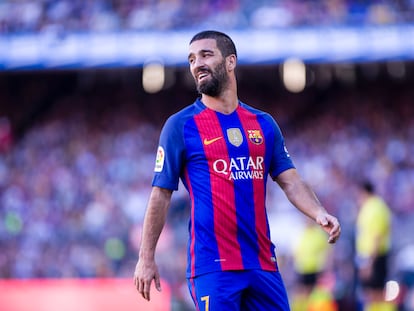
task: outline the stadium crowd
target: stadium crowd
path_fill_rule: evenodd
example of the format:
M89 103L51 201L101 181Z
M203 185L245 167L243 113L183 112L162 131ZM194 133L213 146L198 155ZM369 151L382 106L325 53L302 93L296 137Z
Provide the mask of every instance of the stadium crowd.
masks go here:
M134 71L120 70L37 74L0 74L0 117L10 123L7 138L0 141L0 278L123 277L132 278L139 244L141 225L150 188L158 136L162 123L169 114L192 102L196 95L184 82L152 96L140 90ZM343 226L342 238L335 247L333 271L336 277L336 298L346 300L353 281L353 252L354 224L357 206L354 188L360 178L370 178L394 212L393 246L395 251L414 244L413 237L405 231L413 224L414 198L414 92L410 82L375 81L361 85L346 86L339 83L326 89L309 88L300 94L290 94L272 85L272 79L262 71L255 83L241 69L240 76L241 100L269 111L279 122L286 138L287 146L304 178L312 185L325 206L340 218ZM162 234L157 255L161 275L171 284L177 301L189 299L184 280L186 257L188 202L183 187L174 195L166 230ZM289 287L294 286L290 256L294 235L286 233L287 228L299 228L298 223L303 220L287 201L275 185L269 187L268 211L282 271ZM186 80L177 71L178 81Z
M136 0L120 1L98 0L85 1L79 0L26 0L18 1L6 0L0 2L0 33L7 34L16 34L54 32L60 33L71 32L100 31L120 31L175 30L196 28L243 29L249 28L258 29L299 26L313 26L364 25L385 25L403 23L412 23L414 19L414 2L409 0L392 1L388 0L379 1L337 0L333 1L319 0L310 1L288 0L279 1L273 0L248 1L244 0L185 1L181 0Z

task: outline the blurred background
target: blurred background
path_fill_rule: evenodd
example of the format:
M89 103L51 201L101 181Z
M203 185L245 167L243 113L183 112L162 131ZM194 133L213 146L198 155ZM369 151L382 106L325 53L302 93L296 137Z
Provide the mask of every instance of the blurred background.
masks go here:
M248 1L244 0L204 1L158 0L2 0L0 6L0 281L14 280L73 279L128 279L133 290L132 278L137 258L142 222L149 193L159 132L166 117L196 100L197 94L186 64L188 43L196 32L206 29L225 31L235 40L239 56L238 76L240 100L271 113L280 125L294 162L306 181L312 186L327 209L338 217L342 224L342 237L332 249L328 266L330 291L340 310L357 310L358 294L355 284L354 250L355 222L358 209L356 186L363 179L369 179L392 209L392 251L389 280L389 298L402 310L414 310L414 36L414 0L389 1L327 0L323 1L273 0ZM167 304L158 310L194 310L185 282L188 205L187 195L182 186L174 195L169 217L158 246L157 257L161 275L171 291ZM275 184L270 182L267 203L273 240L276 244L280 267L290 294L294 293L297 284L293 264L293 248L305 225L305 218L293 208ZM133 299L141 300L137 292Z

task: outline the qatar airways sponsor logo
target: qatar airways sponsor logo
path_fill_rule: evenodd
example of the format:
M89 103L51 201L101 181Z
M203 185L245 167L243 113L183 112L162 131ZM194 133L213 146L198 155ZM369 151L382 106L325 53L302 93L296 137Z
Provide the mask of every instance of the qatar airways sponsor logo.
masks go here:
M260 156L256 157L241 157L231 158L228 160L222 159L218 159L213 162L213 169L216 173L226 175L229 180L255 179L263 179L264 174L264 170L263 166L264 158Z

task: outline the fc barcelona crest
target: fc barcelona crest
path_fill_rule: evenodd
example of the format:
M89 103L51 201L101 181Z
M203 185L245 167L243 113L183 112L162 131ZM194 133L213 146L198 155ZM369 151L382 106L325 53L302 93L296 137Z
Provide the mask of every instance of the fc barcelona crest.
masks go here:
M241 132L239 128L230 128L228 129L227 130L227 136L230 143L235 146L238 147L242 144L243 140L243 137Z
M248 137L251 142L257 145L259 145L263 143L263 137L260 132L260 130L248 130Z

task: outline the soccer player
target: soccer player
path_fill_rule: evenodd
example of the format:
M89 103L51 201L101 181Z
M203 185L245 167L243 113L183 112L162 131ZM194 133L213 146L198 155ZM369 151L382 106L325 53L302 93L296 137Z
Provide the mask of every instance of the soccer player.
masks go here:
M167 119L160 136L152 185L143 226L141 245L134 275L134 282L138 291L145 299L150 300L150 289L152 281L160 291L160 276L154 259L157 242L165 222L173 190L177 190L180 178L188 191L191 201L188 249L187 279L190 292L197 310L224 310L228 311L239 310L289 310L288 297L278 268L274 247L271 241L265 204L267 176L278 183L294 206L321 226L328 235L327 241L334 244L340 235L340 225L337 219L326 211L308 185L301 179L288 153L280 130L274 119L268 114L251 107L238 99L236 76L237 55L235 45L228 35L215 31L204 31L195 35L190 42L188 60L190 69L200 96L195 102Z

